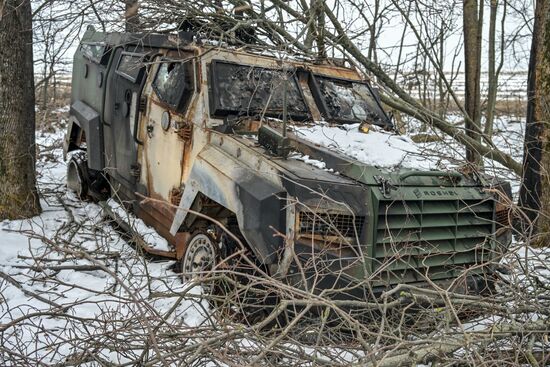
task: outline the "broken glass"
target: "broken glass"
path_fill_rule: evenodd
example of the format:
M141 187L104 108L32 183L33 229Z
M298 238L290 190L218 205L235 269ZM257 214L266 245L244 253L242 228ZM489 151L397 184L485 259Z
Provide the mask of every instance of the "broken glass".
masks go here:
M288 114L291 118L302 119L307 117L308 110L294 75L290 71L286 71L215 61L212 66L210 81L213 93L213 114L225 116L231 114L251 116L258 115L264 115L278 118L282 118L283 112L283 96L286 81L287 95L287 108Z
M160 100L176 110L180 111L187 103L190 100L192 93L188 93L193 90L193 68L191 62L163 62L159 67L155 80L153 83L153 87Z
M106 52L105 49L105 45L102 43L82 43L80 47L83 54L86 58L99 64L102 60L102 58Z
M367 84L323 77L316 76L324 104L326 108L325 114L327 118L340 122L365 122L376 125L385 126L391 124L387 116L382 109L379 102Z
M118 63L117 73L123 76L133 82L137 82L140 76L140 72L144 66L143 61L143 55L137 54L122 54L119 64Z

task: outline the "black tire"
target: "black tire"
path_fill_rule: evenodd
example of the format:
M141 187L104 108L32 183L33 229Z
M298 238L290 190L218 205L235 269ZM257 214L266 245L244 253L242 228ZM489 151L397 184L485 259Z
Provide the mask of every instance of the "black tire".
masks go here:
M218 236L220 239L220 255L226 268L230 270L227 274L226 281L218 283L217 289L221 291L233 304L231 317L236 321L250 326L255 325L265 320L276 307L278 303L278 297L270 288L268 284L269 278L262 282L263 274L269 274L268 270L256 259L251 250L247 247L243 249L234 238L226 233L222 232ZM239 232L237 228L233 228L232 233L236 233L236 236L243 245L247 246L245 239ZM266 326L268 329L274 326L279 320L278 318Z
M87 169L87 164L86 153L82 151L78 151L72 155L67 165L67 187L77 195L81 199L86 199L88 195L88 189L90 184Z

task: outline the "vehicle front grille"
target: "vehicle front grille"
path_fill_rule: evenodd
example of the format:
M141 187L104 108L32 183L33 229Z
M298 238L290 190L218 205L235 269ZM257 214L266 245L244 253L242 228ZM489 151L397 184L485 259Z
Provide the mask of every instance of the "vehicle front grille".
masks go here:
M346 214L332 213L317 213L305 211L299 212L299 221L298 234L307 237L315 237L322 239L331 237L356 238L360 238L365 218L362 216L355 216Z
M391 284L450 278L458 276L464 269L487 261L491 255L492 239L494 232L494 200L437 200L380 201L375 235L376 239L373 251L373 272L375 279L384 284Z

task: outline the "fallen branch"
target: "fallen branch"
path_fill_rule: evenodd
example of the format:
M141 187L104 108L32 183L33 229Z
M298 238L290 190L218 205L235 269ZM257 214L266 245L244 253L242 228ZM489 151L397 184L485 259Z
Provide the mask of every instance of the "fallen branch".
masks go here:
M95 265L62 265L52 266L30 265L14 265L11 267L22 269L28 269L32 270L36 272L43 272L47 270L54 271L70 270L79 271L91 271L104 270L104 267Z
M0 272L0 278L1 278L5 280L17 288L21 290L24 294L28 296L36 299L53 307L57 309L62 309L63 307L62 306L39 295L31 291L24 288L19 282L9 275L1 271Z

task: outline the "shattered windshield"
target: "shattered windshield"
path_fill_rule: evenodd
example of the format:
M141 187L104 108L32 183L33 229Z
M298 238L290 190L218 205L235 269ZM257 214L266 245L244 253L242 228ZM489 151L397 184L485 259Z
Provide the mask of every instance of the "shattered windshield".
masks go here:
M287 78L287 101L288 117L295 119L305 119L308 115L308 110L295 76L289 72L266 68L215 61L211 67L212 106L214 115L225 116L232 114L252 116L253 115L265 115L271 117L282 118L283 113L284 83Z
M359 122L367 122L371 124L382 126L391 126L389 119L382 109L376 97L369 86L365 83L315 76L319 88L320 96L320 108L323 115L330 120L352 123Z

